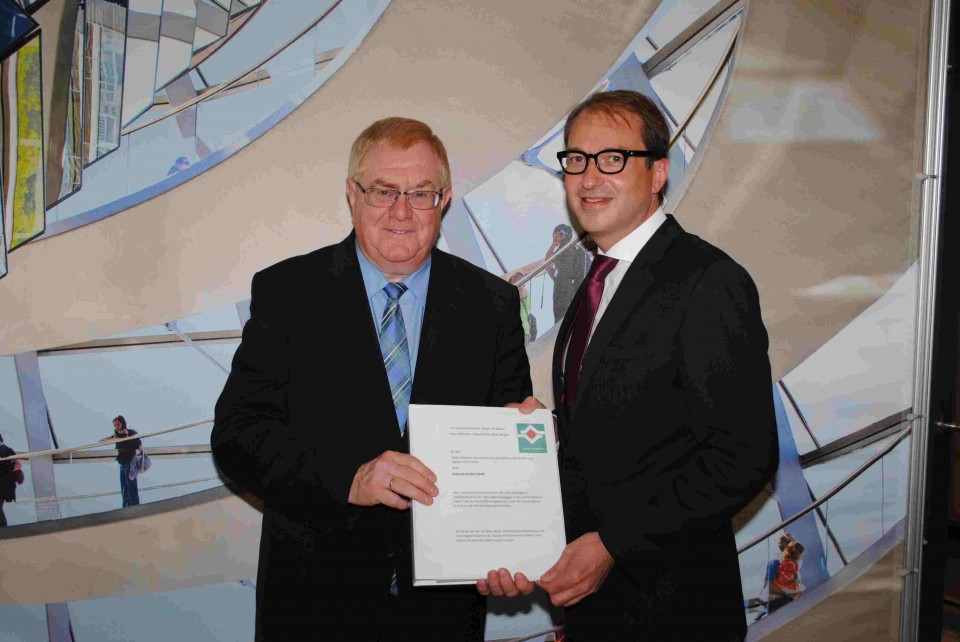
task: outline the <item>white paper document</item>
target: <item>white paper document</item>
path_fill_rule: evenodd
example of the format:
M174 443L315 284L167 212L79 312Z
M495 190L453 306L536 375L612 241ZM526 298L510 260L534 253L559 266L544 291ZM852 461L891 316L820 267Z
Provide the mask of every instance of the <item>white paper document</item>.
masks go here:
M558 560L566 544L552 413L544 409L525 415L514 409L411 404L409 410L410 452L436 473L439 493L431 507L412 502L414 586L472 584L493 569L504 567L513 572L522 572L531 580L537 579Z

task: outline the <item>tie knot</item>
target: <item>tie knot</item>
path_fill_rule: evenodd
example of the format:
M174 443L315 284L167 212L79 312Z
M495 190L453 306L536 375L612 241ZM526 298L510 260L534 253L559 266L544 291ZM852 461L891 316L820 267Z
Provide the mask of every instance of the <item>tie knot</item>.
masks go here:
M596 255L592 262L588 276L588 279L595 282L602 282L611 271L616 267L619 260L601 255Z
M398 300L408 288L402 283L388 283L383 289L390 300Z

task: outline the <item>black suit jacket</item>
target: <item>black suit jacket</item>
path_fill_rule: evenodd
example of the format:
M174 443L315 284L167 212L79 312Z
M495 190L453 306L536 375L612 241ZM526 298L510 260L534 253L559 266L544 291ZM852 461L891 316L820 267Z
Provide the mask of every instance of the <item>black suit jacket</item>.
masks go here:
M409 513L382 506L358 507L346 503L351 483L359 466L388 450L408 452L407 442L400 433L352 235L341 243L284 261L257 274L253 279L251 313L228 380L218 402L212 437L213 456L222 473L265 501L257 590L257 640L289 639L299 631L312 636L322 631L336 639L374 639L380 624L378 610L387 596L392 570L398 570L400 602L411 595ZM531 394L529 366L524 347L517 288L457 258L434 249L411 403L503 406ZM482 626L482 606L473 588L461 590L466 602L440 611L463 608ZM444 594L442 590L429 593L427 599Z
M758 493L776 470L778 454L767 335L761 320L758 292L746 271L723 252L684 230L670 215L630 267L595 330L584 359L575 404L569 415L559 402L561 475L569 540L596 530L615 561L614 569L598 593L567 610L568 628L574 639L715 640L726 642L745 632L740 576L730 519ZM558 340L554 356L554 398L561 399L563 340ZM582 288L568 310L557 337L565 338L582 294Z

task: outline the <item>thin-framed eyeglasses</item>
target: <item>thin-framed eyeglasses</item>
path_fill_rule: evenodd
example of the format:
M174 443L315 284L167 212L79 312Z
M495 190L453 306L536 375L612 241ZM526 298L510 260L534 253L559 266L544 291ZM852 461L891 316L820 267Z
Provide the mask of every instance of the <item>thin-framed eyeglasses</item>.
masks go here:
M355 180L351 179L363 193L365 202L372 207L381 208L389 208L396 202L400 195L404 195L411 208L421 210L433 209L439 205L442 197L443 189L439 192L435 191L418 189L403 191L385 187L375 186L365 188Z
M604 149L594 154L590 154L577 150L565 150L556 153L563 173L577 175L586 171L589 160L593 159L598 170L605 174L615 174L623 171L630 157L663 158L663 154L654 151L644 150Z

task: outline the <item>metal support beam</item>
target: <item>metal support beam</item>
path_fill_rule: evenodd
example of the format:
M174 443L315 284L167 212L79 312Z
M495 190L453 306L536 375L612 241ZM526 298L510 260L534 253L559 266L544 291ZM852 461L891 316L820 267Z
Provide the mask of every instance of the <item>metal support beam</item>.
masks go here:
M66 603L45 604L47 624L48 638L50 642L74 642L74 640L68 607Z
M199 353L207 360L228 375L230 374L230 369L222 364L212 355L204 350L200 345L193 342L191 338L180 329L176 321L172 321L165 324L165 326L191 348L195 350Z
M42 387L38 358L35 352L15 355L14 359L22 401L28 446L31 451L50 449L53 444L50 427L48 410ZM57 496L52 456L31 458L29 468L35 497L53 497ZM69 612L66 603L53 603L45 606L49 642L73 642ZM36 502L35 507L38 521L57 519L61 517L58 500Z
M919 635L919 614L927 481L931 433L929 416L936 301L936 281L939 250L944 142L947 64L950 24L950 0L932 0L930 17L924 147L921 194L919 266L914 367L913 402L914 406L913 431L908 484L903 579L900 625L900 641L915 642Z
M41 451L53 449L50 427L47 418L47 406L43 392L38 359L36 352L21 353L14 357L24 413L27 440L30 451ZM53 497L57 496L52 457L47 456L30 459L30 473L35 497ZM37 521L56 519L61 517L58 503L53 501L36 504Z
M44 128L47 138L45 142L46 148L45 178L46 206L51 207L59 198L63 173L62 157L66 136L70 81L74 59L74 47L79 1L47 3L34 13L34 17L40 24L43 32L42 53L43 61L42 80L44 80L43 95Z

